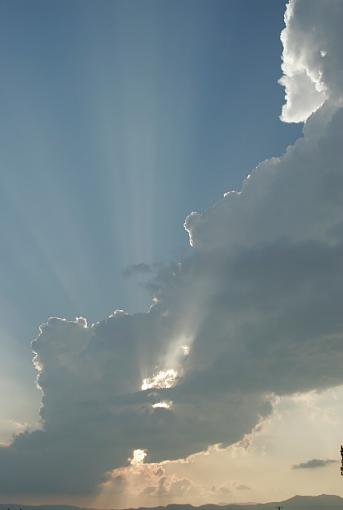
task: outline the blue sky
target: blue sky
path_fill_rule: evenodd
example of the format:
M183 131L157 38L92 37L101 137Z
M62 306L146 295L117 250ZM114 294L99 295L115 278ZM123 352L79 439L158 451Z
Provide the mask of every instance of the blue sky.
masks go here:
M2 62L0 140L2 254L0 264L3 298L15 315L14 320L4 307L2 320L13 335L27 342L38 324L51 315L72 317L80 313L95 321L115 308L144 309L149 300L135 283L122 279L122 271L128 264L165 262L183 254L188 243L182 227L184 218L191 210L205 210L227 190L239 188L242 179L258 162L271 155L278 155L299 135L300 127L282 124L278 119L283 92L277 81L280 75L280 37L285 2L272 0L255 2L227 1L126 1L104 2L72 1L47 2L6 1L1 3L0 57Z
M182 225L187 213L205 210L231 189L239 189L243 178L263 159L282 153L301 134L301 126L281 123L279 119L284 92L277 82L280 76L281 35L285 1L198 0L90 1L10 1L0 2L1 113L0 118L0 222L2 245L0 257L0 325L3 353L0 363L3 384L20 398L0 406L5 418L29 418L34 397L33 372L31 365L30 340L36 335L38 325L51 316L73 318L81 314L96 322L120 307L129 311L146 310L150 297L136 278L123 278L123 272L129 264L162 264L181 257L188 251L188 239Z

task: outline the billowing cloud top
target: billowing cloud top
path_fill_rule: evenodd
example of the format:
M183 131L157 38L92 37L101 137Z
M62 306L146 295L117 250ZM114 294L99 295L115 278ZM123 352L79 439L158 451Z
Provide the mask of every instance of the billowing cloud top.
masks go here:
M287 9L285 30L282 35L284 46L283 81L288 97L282 114L285 120L305 120L312 113L305 126L303 137L280 158L262 162L244 182L240 192L230 192L208 212L190 214L184 223L194 250L188 258L160 272L152 284L156 296L148 313L129 315L119 310L106 320L90 326L81 317L75 321L50 319L33 343L38 379L43 394L41 411L42 429L18 435L10 446L0 449L0 492L8 494L22 492L81 494L95 491L113 468L126 465L134 450L145 450L148 462L182 458L192 453L206 450L210 444L228 445L238 441L272 411L273 394L283 395L313 389L327 388L343 383L343 167L343 111L340 107L341 86L340 45L343 3L335 0L316 2L291 1Z
M341 53L343 42L341 27L342 4L340 0L317 0L310 2L295 0L290 0L287 6L285 17L286 26L281 35L283 46L283 60L282 69L284 74L280 81L286 90L286 102L282 110L282 120L289 122L303 122L327 100L341 102L343 86L343 72L341 64Z

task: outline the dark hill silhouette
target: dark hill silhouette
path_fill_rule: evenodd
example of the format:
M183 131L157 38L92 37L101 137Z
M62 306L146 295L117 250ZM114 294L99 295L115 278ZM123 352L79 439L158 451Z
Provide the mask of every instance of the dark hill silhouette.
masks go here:
M275 510L276 506L281 506L285 510L343 510L343 498L335 495L322 495L318 496L295 496L289 499L282 501L259 504L247 503L249 504L228 504L223 505L207 504L196 507L188 504L172 504L164 506L148 507L141 507L127 510ZM38 506L14 504L0 504L0 510L20 510L18 509L27 510L97 510L95 509L64 505L42 505Z
M319 496L301 496L297 495L283 502L283 506L290 508L308 508L309 506L315 508L343 508L343 498L335 495L326 495L324 494Z

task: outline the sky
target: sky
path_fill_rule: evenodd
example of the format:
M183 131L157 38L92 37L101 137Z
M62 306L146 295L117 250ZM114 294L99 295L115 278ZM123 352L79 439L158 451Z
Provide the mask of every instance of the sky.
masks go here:
M66 317L86 316L93 323L117 310L144 311L150 306L151 293L140 283L151 275L127 271L130 266L142 264L159 266L183 256L188 251L188 239L182 225L190 211L207 209L228 190L239 188L242 180L253 167L271 154L278 155L299 136L300 126L282 124L278 118L283 92L279 85L281 44L279 38L283 23L284 2L270 1L245 3L230 1L147 1L55 2L0 1L0 57L2 64L0 138L1 198L0 203L3 246L0 263L2 285L0 315L2 354L0 362L2 384L5 390L0 397L1 420L29 423L37 420L40 396L35 390L30 341L38 334L38 326L51 316Z
M206 503L279 500L296 494L342 493L338 462L343 399L341 283L343 239L341 143L343 128L341 55L343 6L339 0L248 1L221 0L37 1L0 1L1 112L0 125L1 218L0 369L0 497L8 502L64 502L104 507L151 506L173 502Z

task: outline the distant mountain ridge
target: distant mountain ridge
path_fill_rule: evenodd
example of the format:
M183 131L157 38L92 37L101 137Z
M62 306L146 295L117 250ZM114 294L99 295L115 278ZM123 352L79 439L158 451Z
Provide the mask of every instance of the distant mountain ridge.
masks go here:
M170 504L165 506L147 507L138 507L127 510L273 510L280 505L283 510L343 510L343 498L335 495L327 495L323 494L318 496L301 496L297 495L289 499L283 501L264 503L257 503L241 504L235 503L222 505L210 504L206 504L199 506L195 506L188 504ZM0 504L0 510L55 510L100 510L96 509L67 505L40 505Z

